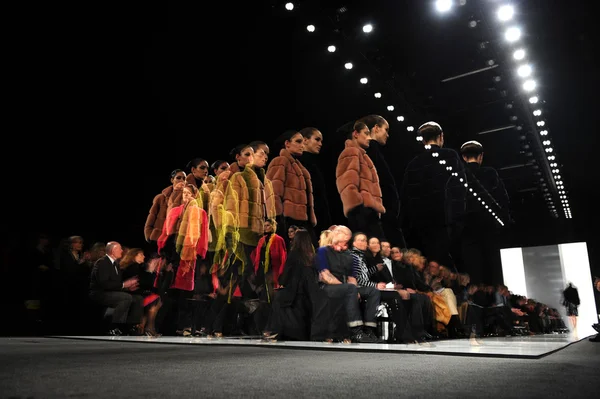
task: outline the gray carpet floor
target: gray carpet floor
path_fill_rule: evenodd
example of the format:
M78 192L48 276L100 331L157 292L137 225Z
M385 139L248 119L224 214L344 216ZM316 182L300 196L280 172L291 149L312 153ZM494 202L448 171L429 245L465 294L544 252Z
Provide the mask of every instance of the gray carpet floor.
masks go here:
M0 398L155 398L159 397L200 398L332 397L373 398L383 397L434 398L547 398L596 397L600 372L600 344L585 340L540 359L503 359L410 354L362 353L266 348L146 344L42 338L0 338Z

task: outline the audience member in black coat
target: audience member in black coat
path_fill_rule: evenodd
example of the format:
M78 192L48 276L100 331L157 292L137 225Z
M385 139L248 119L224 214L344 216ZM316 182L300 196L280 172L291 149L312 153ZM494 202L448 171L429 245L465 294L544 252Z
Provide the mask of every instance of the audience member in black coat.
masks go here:
M432 122L424 123L417 132L423 139L425 151L414 158L406 167L401 192L401 224L409 228L411 240L410 245L421 249L427 258L449 267L452 271L456 271L453 256L449 253L458 249L459 238L464 224L466 189L463 185L466 181L463 164L455 150L443 148L444 134L439 124Z
M122 328L127 328L125 331L133 332L135 326L140 323L142 315L142 297L125 291L135 292L138 288L138 279L134 277L127 280L123 281L122 276L122 272L117 262L121 258L123 250L119 243L113 241L106 244L106 255L98 260L91 271L90 292L89 296L91 300L101 305L115 308L112 318L112 327L108 333L112 335L123 335ZM135 333L140 333L136 329Z

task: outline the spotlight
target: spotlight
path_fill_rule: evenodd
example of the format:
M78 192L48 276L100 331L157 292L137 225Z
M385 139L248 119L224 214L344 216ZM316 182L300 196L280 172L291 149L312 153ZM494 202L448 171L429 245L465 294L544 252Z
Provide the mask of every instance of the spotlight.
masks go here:
M541 132L540 130L540 135L542 136L546 136L548 133L548 131L546 130L542 130Z
M452 0L437 0L436 3L436 7L439 12L445 12L449 11L452 6Z
M397 121L402 122L404 121L404 117L402 116L398 116L397 119Z
M518 68L517 72L520 77L527 77L531 75L532 69L530 65L523 65Z
M393 105L389 105L388 107L387 105L387 110L390 111L394 111L394 107Z
M538 103L539 100L537 96L534 96L529 98L529 102L532 104L534 104Z
M532 80L527 80L523 85L523 89L526 91L533 91L536 87L536 82Z
M353 68L353 64L349 62L348 62L346 63L345 63L344 67L349 70Z
M289 2L285 4L285 8L289 11L292 11L294 8L294 4L291 2Z
M538 110L533 111L533 115L536 116L540 116L542 113L542 111L538 109Z
M545 121L538 121L537 124L537 126L542 127L545 125Z
M516 27L512 27L508 29L507 30L505 34L505 39L510 42L513 42L519 40L521 36L521 30Z
M367 24L363 26L363 29L362 27L364 33L368 33L372 32L373 28L374 27L370 24Z
M366 84L368 83L368 79L365 77L364 77L360 79L360 83L362 84Z
M492 59L491 59L487 61L487 65L489 66L493 66L495 63L496 62Z
M327 50L332 53L336 51L336 47L332 45L331 45L329 46L328 46Z
M313 25L308 25L307 27L307 31L312 33L313 32L315 31L315 26Z
M518 60L522 60L525 56L525 50L521 49L517 49L513 54L514 59Z
M477 25L477 21L473 20L470 20L468 26L471 28L475 28Z
M379 92L375 92L377 93L374 93L374 97L377 98L381 98L382 96L383 95Z
M507 21L513 18L514 11L513 7L509 5L504 5L506 6L501 6L498 10L497 14L499 19L502 21Z
M412 126L408 126L407 129L407 131L411 132L414 131L414 127ZM421 139L419 140L419 138L416 139L418 140L420 141L422 140L422 138L420 135L419 137L421 137Z

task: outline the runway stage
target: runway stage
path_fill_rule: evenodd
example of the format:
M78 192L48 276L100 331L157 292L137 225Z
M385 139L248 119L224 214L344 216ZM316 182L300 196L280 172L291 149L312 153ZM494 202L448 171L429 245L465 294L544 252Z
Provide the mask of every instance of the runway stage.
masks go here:
M204 345L217 346L243 346L248 347L308 350L347 351L358 352L432 354L438 355L471 356L534 359L540 358L557 351L576 341L570 334L549 334L543 335L488 338L477 339L478 345L468 339L458 339L434 341L426 344L350 344L301 341L288 341L266 342L257 337L200 338L190 337L161 337L157 338L126 336L117 337L103 336L58 336L54 338L144 343L149 344Z
M261 344L254 340L240 340L232 339L208 342L202 339L164 338L148 341L130 337L109 340L105 337L78 339L62 339L38 337L0 338L0 390L2 398L178 398L311 398L426 398L442 394L448 398L542 398L589 397L597 388L597 372L600 367L600 344L584 340L571 344L563 335L522 338L485 339L479 352L465 349L464 342L437 341L434 348L413 348L411 352L400 346L391 351L382 344L379 352L364 345L329 345L327 350L291 343ZM499 352L503 346L505 353L520 354L520 358L482 357L482 353ZM562 347L562 349L537 359L534 354ZM456 355L460 344L466 356L449 356L452 346ZM432 351L448 350L441 356ZM530 351L527 346L539 348Z

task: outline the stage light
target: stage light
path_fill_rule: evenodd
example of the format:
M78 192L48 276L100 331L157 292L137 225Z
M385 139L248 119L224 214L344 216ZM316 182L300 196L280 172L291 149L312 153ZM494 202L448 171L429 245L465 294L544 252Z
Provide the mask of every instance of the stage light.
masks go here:
M491 59L490 58L487 62L488 67L489 66L493 66L495 64L495 60Z
M513 54L514 59L518 60L522 60L525 56L525 50L523 49L517 49Z
M363 26L363 29L362 27L364 33L368 33L372 32L373 28L374 27L370 24L367 24Z
M313 25L308 25L307 27L307 31L312 33L313 32L315 31L315 26Z
M554 161L555 160L555 156L548 156L547 160L548 159L550 161Z
M397 121L402 122L404 121L404 117L402 116L398 116L397 119Z
M353 64L349 62L348 62L346 63L345 63L344 67L349 70L353 68Z
M552 153L553 151L554 150L550 147L548 148L547 148L544 150L548 153Z
M533 91L536 87L536 82L532 80L527 80L523 85L523 89L526 91Z
M383 95L379 92L375 92L377 93L374 93L374 97L377 98L381 98L382 96Z
M538 121L537 124L537 126L542 127L545 125L545 121Z
M477 21L473 20L470 20L468 26L471 28L475 28L477 25Z
M534 104L538 103L539 100L537 96L534 96L529 98L529 102L532 104Z
M360 83L362 84L366 84L368 83L368 79L365 77L364 77L360 79Z
M519 40L521 36L521 30L516 27L512 27L508 29L507 30L505 34L505 39L510 42L513 42Z
M520 77L527 77L531 75L532 69L530 65L523 65L518 68L517 72Z
M294 8L294 4L290 2L289 2L285 4L285 8L289 11L292 11Z
M540 116L542 113L542 111L538 109L539 110L534 110L533 113L534 116Z
M436 9L440 12L446 12L450 10L452 6L452 1L450 0L436 0Z
M387 110L390 111L394 111L394 107L393 105L389 105L388 107L387 105Z
M336 51L336 47L332 45L331 45L329 46L328 46L327 50L332 53Z
M545 136L549 133L548 132L547 130L542 130L541 132L540 130L540 135Z
M509 5L504 5L506 6L501 6L498 10L497 14L499 19L504 22L505 21L511 20L514 14L514 10L513 7Z
M408 126L407 129L407 131L411 132L414 131L414 127L412 126ZM421 141L422 139L422 137L420 136L418 137L421 137Z
M545 145L549 146L551 143L551 141L549 140L544 140L542 144Z

